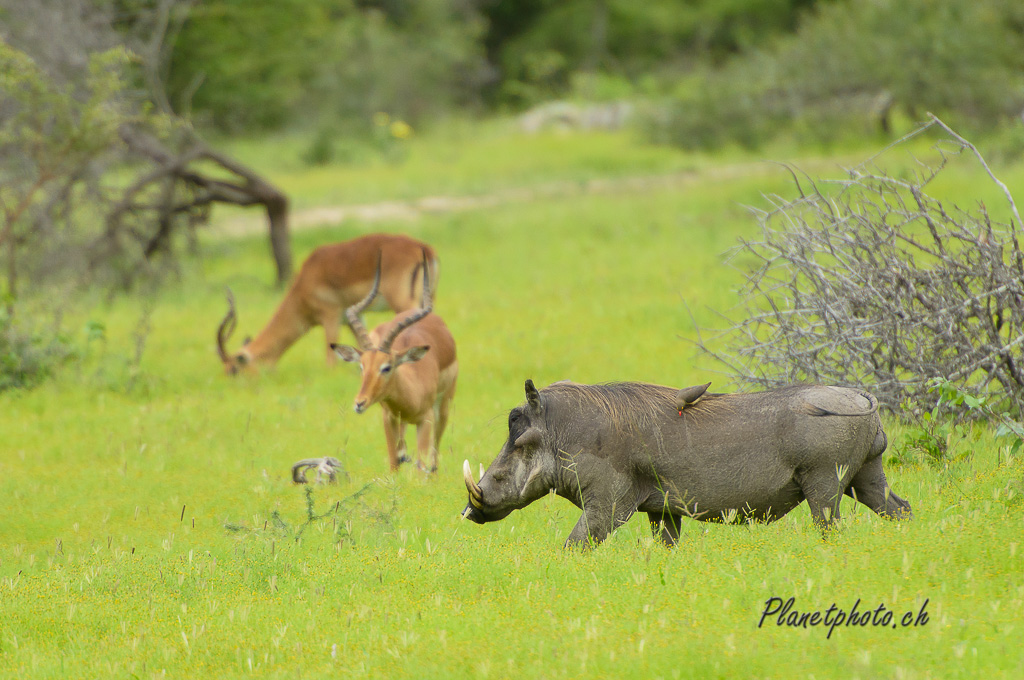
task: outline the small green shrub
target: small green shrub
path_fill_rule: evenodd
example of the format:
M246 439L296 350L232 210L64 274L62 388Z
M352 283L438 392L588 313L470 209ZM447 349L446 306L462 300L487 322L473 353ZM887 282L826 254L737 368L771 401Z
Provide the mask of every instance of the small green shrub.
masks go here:
M68 338L61 331L51 332L41 331L18 324L4 311L0 311L0 391L33 387L52 374L54 370L74 354L73 348Z
M963 460L970 455L967 451L958 452L958 445L967 435L968 421L982 420L996 425L995 435L997 439L1010 439L1008 453L1012 458L1024 444L1024 426L993 405L988 397L974 395L947 379L937 378L929 381L928 391L937 395L938 399L932 409L921 414L915 423L907 429L900 443L895 448L893 459L897 464L906 465L917 459L922 459L932 467L940 467ZM913 413L913 407L908 399L902 407L902 413ZM959 411L958 415L944 415Z

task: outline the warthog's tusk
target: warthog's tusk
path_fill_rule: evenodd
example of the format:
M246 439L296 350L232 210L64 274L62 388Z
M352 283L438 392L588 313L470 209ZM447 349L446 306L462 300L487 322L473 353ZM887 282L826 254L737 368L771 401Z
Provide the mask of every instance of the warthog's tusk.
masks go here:
M482 491L473 478L470 464L468 460L464 460L463 472L466 485L469 492L470 500L474 507L482 510Z
M464 520L468 517L471 512L471 508L466 508L464 512L461 514L461 518Z

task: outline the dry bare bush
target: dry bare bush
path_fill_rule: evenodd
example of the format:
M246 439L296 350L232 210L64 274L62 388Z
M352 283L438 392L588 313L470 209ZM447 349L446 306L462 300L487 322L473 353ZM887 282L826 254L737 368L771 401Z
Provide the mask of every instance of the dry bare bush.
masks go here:
M937 396L928 389L934 378L949 379L963 391L1019 415L1024 404L1024 256L1020 246L1022 222L1010 191L992 172L976 148L935 117L896 145L925 132L942 134L937 163L922 164L910 179L885 174L871 161L849 171L846 179L835 181L812 180L789 167L800 196L793 200L774 200L772 209L760 212L761 239L743 242L732 254L733 262L754 263L740 292L742 301L725 330L698 346L725 363L735 379L767 388L799 381L864 387L874 392L885 407L908 414L935 407ZM946 206L925 191L954 155L972 154L1005 197L1007 222L994 221L983 204L973 211Z

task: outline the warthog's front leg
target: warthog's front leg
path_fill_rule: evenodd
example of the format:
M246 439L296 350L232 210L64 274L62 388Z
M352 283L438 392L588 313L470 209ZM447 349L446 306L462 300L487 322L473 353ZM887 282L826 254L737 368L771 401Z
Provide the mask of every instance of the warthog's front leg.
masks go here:
M581 517L570 534L565 543L566 548L580 547L586 549L592 544L597 544L603 542L610 532L612 527L612 517L610 511L602 511L596 508L586 507Z
M566 541L565 547L574 547L578 545L586 546L603 542L612 531L627 522L636 510L634 506L628 503L615 502L610 506L595 502L583 503L584 512Z

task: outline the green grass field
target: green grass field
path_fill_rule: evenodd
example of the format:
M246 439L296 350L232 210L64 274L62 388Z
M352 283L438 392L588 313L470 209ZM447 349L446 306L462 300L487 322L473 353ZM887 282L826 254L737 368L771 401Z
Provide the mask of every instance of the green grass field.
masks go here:
M823 542L803 505L774 525L743 527L686 523L679 548L666 549L637 517L595 550L579 554L561 548L579 513L568 502L550 496L494 525L478 526L459 520L466 500L461 461L489 464L505 439L507 410L523 401L523 382L641 380L679 386L728 379L694 352L695 323L714 328L734 304L741 272L723 264L723 253L757 228L745 205L764 205L762 194L789 193L788 174L753 157L691 158L672 150L638 146L626 134L522 137L490 130L413 141L405 164L303 170L286 139L235 148L248 162L264 161L273 179L295 195L296 206L481 193L513 187L673 173L676 180L639 189L535 198L477 210L430 213L410 221L346 222L294 233L297 262L317 245L377 230L406 232L436 245L442 264L436 307L458 342L460 383L436 476L406 467L389 476L378 408L358 417L351 408L359 372L347 364L325 371L322 333L317 329L286 354L276 370L255 378L226 379L215 354L214 331L225 311L224 286L231 285L239 307L239 338L258 331L279 301L264 237L227 238L214 228L201 239L204 256L152 300L120 299L87 314L105 325L107 338L87 343L84 357L35 391L0 393L0 678L128 678L341 677L933 678L1024 677L1024 466L983 428L956 443L962 460L944 467L889 463L889 482L914 507L915 521L891 524L844 500L841 532ZM793 598L795 611L893 610L891 626L790 628L761 615L770 597ZM290 465L302 457L339 457L346 471L337 485L297 487L289 480ZM966 205L998 200L976 167L954 168L938 189ZM868 152L835 160L806 157L801 165L832 176ZM1006 183L1024 187L1024 167L1003 168ZM886 417L892 450L901 440L901 425ZM141 309L152 308L148 330L137 329ZM146 344L139 365L132 360L141 336Z

